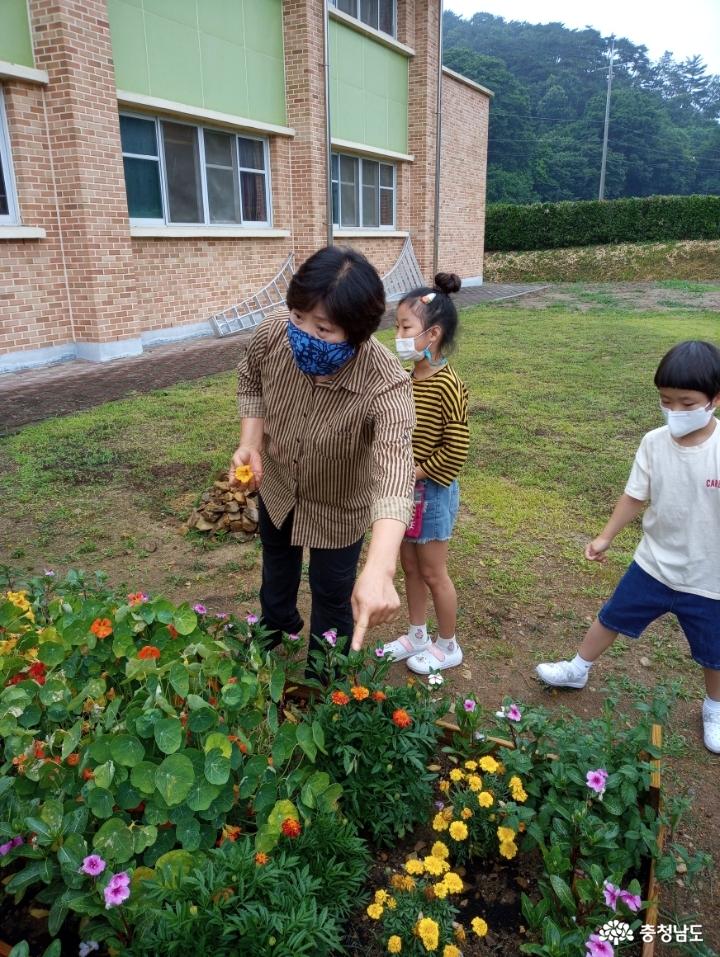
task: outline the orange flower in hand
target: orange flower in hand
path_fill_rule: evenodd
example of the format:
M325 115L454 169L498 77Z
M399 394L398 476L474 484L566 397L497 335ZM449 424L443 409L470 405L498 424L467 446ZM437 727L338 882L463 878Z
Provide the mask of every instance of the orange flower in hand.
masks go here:
M98 639L103 639L109 636L113 632L112 622L106 618L96 618L90 626L90 631L96 635Z
M345 692L341 691L334 691L331 695L331 699L333 703L340 706L344 706L348 704L350 700L349 696Z
M142 660L159 659L161 654L160 650L156 647L151 645L145 645L138 653L137 657Z
M412 723L412 718L405 709L397 709L393 712L392 719L393 723L398 727L402 729L410 727Z
M236 468L234 475L237 482L244 484L249 484L255 475L249 465L241 465Z

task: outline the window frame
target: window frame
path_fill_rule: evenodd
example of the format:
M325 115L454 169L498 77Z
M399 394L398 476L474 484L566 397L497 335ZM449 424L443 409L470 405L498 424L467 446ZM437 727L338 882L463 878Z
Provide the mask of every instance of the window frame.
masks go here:
M157 115L122 109L118 115L154 123L157 156L124 152L121 145L122 157L157 161L160 180L160 191L164 218L133 217L128 206L129 223L131 227L181 227L191 229L216 230L220 232L229 228L263 229L272 227L273 219L269 138L250 132L194 122L169 115ZM177 222L171 219L166 166L163 121L190 127L198 131L197 136L198 159L203 220L198 222ZM241 219L236 223L213 223L210 218L204 133L206 129L212 132L224 133L234 137L233 158L238 185L238 200ZM265 207L267 216L265 220L247 220L243 218L244 214L241 191L241 178L243 171L263 175ZM251 170L240 166L239 138L252 140L262 143L264 170Z
M337 159L338 176L336 180L331 171L331 184L333 188L337 187L337 218L333 215L333 229L338 231L353 229L372 230L380 235L385 232L397 231L397 164L382 158L365 157L355 154L333 150L332 157ZM374 163L378 164L378 222L380 222L382 206L381 201L382 191L392 190L392 224L364 225L364 195L363 162ZM356 201L359 222L354 225L341 225L342 211L340 161L341 156L352 159L356 164ZM387 166L392 170L393 178L392 187L382 186L381 166Z
M337 10L344 15L349 16L373 30L397 41L398 24L397 26L397 0L390 0L392 12L392 32L387 32L380 27L380 5L383 0L378 0L378 21L377 25L366 21L360 15L362 8L362 0L351 0L354 7L354 13L349 13L339 6L339 0L327 0L330 6Z
M12 158L11 144L4 99L4 90L0 83L0 156L2 163L2 170L8 205L8 213L0 213L0 226L13 226L20 225L20 215L16 183Z

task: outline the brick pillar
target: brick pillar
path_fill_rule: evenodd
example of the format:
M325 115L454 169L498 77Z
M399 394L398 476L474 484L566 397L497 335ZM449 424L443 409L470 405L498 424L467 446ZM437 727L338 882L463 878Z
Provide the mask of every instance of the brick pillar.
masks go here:
M327 242L326 201L327 168L325 126L324 25L323 3L318 0L283 0L283 11L287 107L288 123L297 132L291 147L292 219L294 246L298 264Z
M136 315L135 272L129 228L119 130L117 98L106 0L29 0L37 67L48 71L49 79L46 95L48 121L73 318L74 334L82 357L100 359L142 352L137 336L139 327Z
M412 166L412 185L410 193L410 226L413 245L425 279L432 281L435 173L437 78L439 50L438 46L439 0L404 0L399 9L399 27L405 32L400 38L415 49L415 57L409 61L409 92L408 131L409 153L415 157Z

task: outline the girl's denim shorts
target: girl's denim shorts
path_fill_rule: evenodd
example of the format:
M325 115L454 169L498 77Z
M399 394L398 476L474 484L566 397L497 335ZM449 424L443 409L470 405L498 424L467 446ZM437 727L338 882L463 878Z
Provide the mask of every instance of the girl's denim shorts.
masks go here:
M424 479L425 495L423 511L423 520L419 538L410 539L406 537L405 541L417 544L425 544L432 541L445 541L451 538L459 507L459 487L457 479L446 487L430 479Z

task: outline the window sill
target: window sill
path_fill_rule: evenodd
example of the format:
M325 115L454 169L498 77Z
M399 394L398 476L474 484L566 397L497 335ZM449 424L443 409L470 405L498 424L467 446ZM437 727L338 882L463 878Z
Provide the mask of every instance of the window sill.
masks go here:
M375 159L412 163L415 160L413 155L380 148L333 137L331 140L332 147L339 151L364 156Z
M409 58L415 57L415 50L390 36L335 8L330 7L328 11L330 19L340 22L359 33L363 34L387 47Z
M177 226L144 226L130 225L130 235L134 238L189 238L222 239L227 238L250 239L260 239L289 238L291 234L289 230L269 228L235 227Z
M15 79L37 84L46 85L49 83L49 77L46 71L37 69L20 64L0 60L0 78L5 79Z
M15 225L0 225L0 239L18 240L27 240L42 239L46 238L46 229L39 227L35 227Z
M372 238L376 239L395 238L407 238L409 235L409 231L374 228L344 228L333 230L333 236L340 238Z

